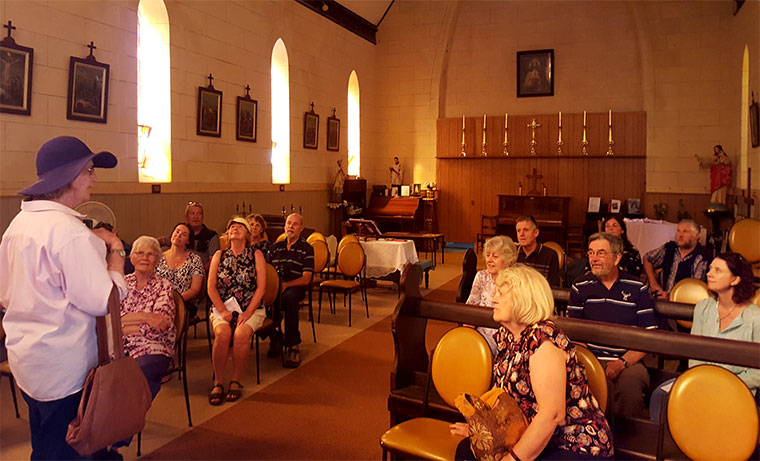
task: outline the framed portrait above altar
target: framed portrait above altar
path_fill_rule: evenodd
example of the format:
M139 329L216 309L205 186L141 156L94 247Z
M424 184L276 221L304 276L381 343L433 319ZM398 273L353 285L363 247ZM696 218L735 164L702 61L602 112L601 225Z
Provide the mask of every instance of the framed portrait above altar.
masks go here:
M516 65L517 73L516 77L517 87L517 97L529 97L550 96L554 96L554 80L555 74L554 49L545 49L543 50L519 51L517 53Z

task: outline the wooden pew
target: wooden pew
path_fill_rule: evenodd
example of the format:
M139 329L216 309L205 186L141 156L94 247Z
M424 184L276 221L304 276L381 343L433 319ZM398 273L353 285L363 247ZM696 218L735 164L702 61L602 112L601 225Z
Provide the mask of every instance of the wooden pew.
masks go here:
M420 276L418 267L410 266L401 281L403 293L396 306L393 314L392 329L395 351L394 367L391 372L388 405L391 426L412 417L427 416L452 421L464 421L458 411L447 406L430 385L429 400L425 398L428 385L429 352L426 348L425 338L428 319L450 322L454 324L468 324L495 328L500 326L493 320L491 310L455 303L446 303L426 300L421 296L417 282ZM691 335L561 317L554 319L571 340L621 347L679 358L692 358L760 369L760 344ZM625 458L652 458L656 450L657 436L657 425L648 420L616 418L614 425L617 456ZM691 318L689 306L676 303L658 303L661 311L680 318ZM553 290L556 297L567 297L566 290ZM666 454L678 449L666 443Z

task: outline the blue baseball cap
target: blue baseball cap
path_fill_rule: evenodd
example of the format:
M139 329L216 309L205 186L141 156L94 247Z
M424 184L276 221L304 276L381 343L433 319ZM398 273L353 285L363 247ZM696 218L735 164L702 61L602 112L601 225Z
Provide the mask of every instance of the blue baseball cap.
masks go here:
M36 164L38 181L30 186L20 191L19 194L29 196L48 194L57 190L75 180L91 159L94 167L103 168L114 168L118 162L117 158L110 152L93 153L80 139L69 136L61 136L52 139L43 144L36 154Z

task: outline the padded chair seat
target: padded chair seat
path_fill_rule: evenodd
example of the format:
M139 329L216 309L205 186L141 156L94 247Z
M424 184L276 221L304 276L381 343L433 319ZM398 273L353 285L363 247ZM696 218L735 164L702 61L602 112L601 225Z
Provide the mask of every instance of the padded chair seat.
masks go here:
M357 281L351 280L326 280L321 283L319 287L327 287L341 289L345 289L345 290L358 288L360 285Z
M2 361L4 362L0 362L0 373L8 374L12 374L11 371L8 361Z
M381 445L386 448L404 452L414 459L424 459L445 461L455 459L457 445L462 441L462 437L451 435L449 428L449 422L430 418L414 418L392 427L381 436Z

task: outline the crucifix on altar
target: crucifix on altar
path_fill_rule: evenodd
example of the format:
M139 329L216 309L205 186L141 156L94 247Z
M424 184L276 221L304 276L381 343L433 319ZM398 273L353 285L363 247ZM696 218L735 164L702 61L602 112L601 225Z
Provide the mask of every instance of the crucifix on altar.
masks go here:
M527 195L541 195L537 188L538 180L543 178L543 175L538 174L536 168L533 168L532 173L525 176L532 181L532 188L528 191Z

